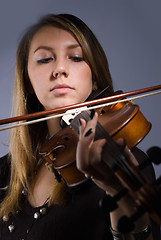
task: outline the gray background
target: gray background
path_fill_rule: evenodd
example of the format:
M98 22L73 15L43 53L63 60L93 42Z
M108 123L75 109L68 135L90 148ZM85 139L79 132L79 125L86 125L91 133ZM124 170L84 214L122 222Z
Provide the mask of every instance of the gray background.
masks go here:
M86 22L94 32L101 43L107 55L114 84L115 90L122 89L124 92L137 89L151 86L161 84L161 0L79 0L81 1L73 0L20 0L1 0L0 5L0 119L9 117L11 108L11 96L13 81L16 47L19 39L24 30L31 24L35 22L42 14L51 13L71 13L76 15ZM143 141L138 146L144 151L153 146L161 146L161 94L134 101L140 106L141 110L146 117L152 124L152 129ZM0 156L4 155L8 150L8 131L4 131L0 133ZM160 175L161 167L155 168L157 175Z

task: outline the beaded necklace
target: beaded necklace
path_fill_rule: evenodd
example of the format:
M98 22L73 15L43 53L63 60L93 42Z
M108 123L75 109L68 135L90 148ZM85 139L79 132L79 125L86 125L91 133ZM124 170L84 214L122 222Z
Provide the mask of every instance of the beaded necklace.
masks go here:
M30 232L33 226L37 221L39 219L45 215L47 211L48 207L48 206L49 196L45 201L41 207L34 208L36 209L32 215L32 218L30 222L31 223L30 226L27 227L23 237L22 236L21 240L25 240ZM11 233L15 231L17 228L16 224L13 222L15 221L13 221L11 216L7 217L8 216L3 216L3 222L5 222L9 232ZM23 189L22 192L22 193L25 197L27 194L26 190ZM18 211L17 210L15 217L16 218L20 212Z

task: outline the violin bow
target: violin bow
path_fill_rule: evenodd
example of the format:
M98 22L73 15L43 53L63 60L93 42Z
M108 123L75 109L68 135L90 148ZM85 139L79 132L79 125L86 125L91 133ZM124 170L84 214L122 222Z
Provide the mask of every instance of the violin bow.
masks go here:
M21 123L13 124L11 125L6 127L0 128L0 131L6 130L17 127L32 124L43 121L48 120L52 118L62 117L62 116L78 112L86 111L88 105L88 110L94 109L98 108L115 104L119 102L124 102L141 98L154 95L161 93L161 85L156 85L156 86L135 90L124 93L122 93L115 95L98 99L88 101L76 104L70 105L63 107L43 111L30 114L23 115L0 120L0 125L18 122L19 122ZM56 114L55 115L49 116L47 116L52 114ZM128 98L126 98L131 96L135 97ZM140 94L143 94L139 96L135 96ZM27 121L25 122L20 122L21 121ZM158 90L160 91L155 91ZM119 101L117 100L120 99Z

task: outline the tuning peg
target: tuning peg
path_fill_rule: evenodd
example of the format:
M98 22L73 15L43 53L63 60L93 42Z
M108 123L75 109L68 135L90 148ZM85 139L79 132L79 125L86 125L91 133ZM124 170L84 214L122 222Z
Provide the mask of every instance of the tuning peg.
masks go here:
M138 220L145 212L145 210L141 209L137 209L139 210L130 217L124 216L119 219L117 227L118 231L122 233L127 233L131 232L134 228L135 227L134 222Z
M119 221L117 225L117 228L119 232L123 233L127 233L131 232L134 228L134 224L127 216L123 216Z
M111 212L115 210L115 208L116 210L118 206L117 203L114 198L109 195L106 195L104 198L99 201L99 205L103 210L103 211L107 212L105 211L110 212Z
M140 164L138 167L140 170L144 169L145 167L152 163L157 164L155 165L159 165L161 162L161 148L154 146L147 150L147 154L148 156L146 160L145 160L141 163Z
M160 184L161 186L161 175L154 183L154 184L159 186Z
M147 154L148 154L150 160L157 165L161 163L161 148L160 148L156 146L152 147L151 148L147 150Z
M99 201L99 205L103 210L104 211L111 212L118 208L117 201L118 201L129 192L128 191L126 188L123 188L122 190L115 195L113 197L109 195L109 194L104 197L104 198Z

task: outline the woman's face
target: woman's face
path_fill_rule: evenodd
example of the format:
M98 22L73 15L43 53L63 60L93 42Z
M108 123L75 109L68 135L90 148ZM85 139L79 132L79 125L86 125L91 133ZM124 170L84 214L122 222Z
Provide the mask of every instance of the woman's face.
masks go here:
M32 41L29 52L28 65L28 74L32 85L36 95L40 102L44 107L46 109L50 109L82 102L86 99L91 92L93 87L92 80L92 73L90 68L88 64L84 61L83 56L82 50L80 46L76 40L70 33L66 31L52 26L48 26L41 29L37 32Z

